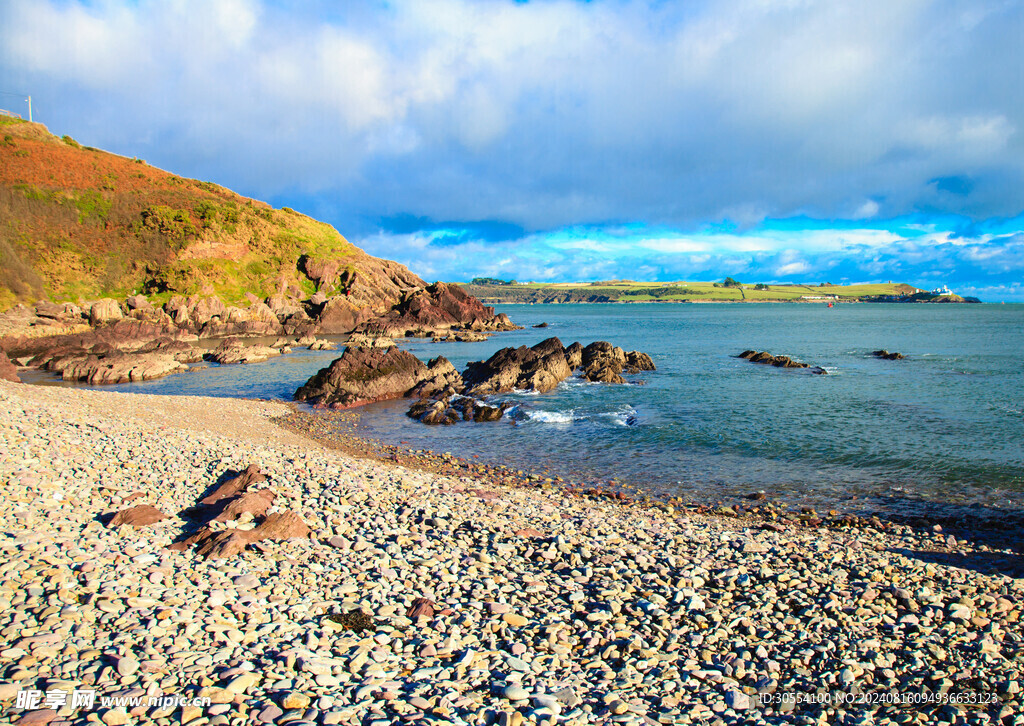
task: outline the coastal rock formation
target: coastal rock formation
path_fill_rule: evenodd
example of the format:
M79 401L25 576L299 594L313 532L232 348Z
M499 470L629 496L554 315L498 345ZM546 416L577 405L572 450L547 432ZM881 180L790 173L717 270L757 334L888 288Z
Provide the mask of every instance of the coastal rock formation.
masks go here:
M333 361L329 367L322 369L296 391L295 400L313 403L318 406L332 408L345 408L371 402L403 397L418 384L432 375L428 367L413 355L397 348L364 348L349 346L341 357Z
M582 349L580 356L581 377L594 382L623 383L622 373L633 374L656 369L649 355L638 351L627 352L604 341L597 341Z
M826 370L818 366L811 366L806 363L795 361L787 356L774 356L766 352L760 352L752 350L747 350L737 356L742 359L745 359L751 362L783 368L806 369L815 374L820 375L828 374Z
M499 351L486 361L470 363L463 374L467 394L476 396L520 390L548 391L577 371L583 379L597 382L624 383L623 373L636 373L655 369L654 364L648 355L637 351L626 352L621 348L600 340L584 347L577 342L565 349L558 338L550 338L532 347L506 348Z
M512 391L517 389L544 392L551 390L561 381L573 374L566 358L565 350L559 338L550 338L532 347L503 348L486 361L471 362L462 374L468 395L479 396Z
M878 358L888 360L898 360L906 358L902 353L896 352L890 352L884 349L873 351L871 355Z
M647 354L636 351L627 352L604 341L594 342L585 348L578 342L565 349L558 338L550 338L532 347L504 348L487 360L469 363L460 379L449 362L442 358L431 361L431 368L437 367L443 375L433 377L430 386L418 386L407 393L423 398L411 406L406 415L423 423L435 425L449 425L461 420L481 422L499 420L510 405L492 406L475 401L475 397L520 390L549 391L576 371L587 380L612 383L625 383L621 374L655 370L654 363Z
M205 359L222 364L229 364L240 363L245 364L262 362L282 354L283 348L278 348L262 345L246 345L242 340L234 338L224 340L218 348L204 356Z
M359 327L361 332L392 337L398 337L418 334L427 338L431 332L460 328L476 331L517 329L505 314L495 316L493 308L484 306L475 298L469 295L459 285L436 282L428 287L410 292L387 313Z
M429 361L427 371L421 381L416 384L406 395L420 397L450 396L461 391L464 386L462 376L446 358L440 356Z
M17 372L16 366L11 362L3 348L0 346L0 380L6 380L12 382L21 382Z
M98 353L81 354L76 351L51 352L44 366L49 371L61 374L62 380L84 382L92 385L109 384L150 380L188 370L188 364L202 359L200 352L191 346L180 341L163 340L152 343L147 349L128 352L97 347Z

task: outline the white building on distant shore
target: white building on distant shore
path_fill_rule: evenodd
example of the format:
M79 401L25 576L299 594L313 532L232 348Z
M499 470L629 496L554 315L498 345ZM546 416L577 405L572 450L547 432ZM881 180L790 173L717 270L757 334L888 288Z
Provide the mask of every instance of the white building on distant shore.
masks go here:
M940 296L947 296L955 294L950 290L948 286L943 286L932 290L932 294Z

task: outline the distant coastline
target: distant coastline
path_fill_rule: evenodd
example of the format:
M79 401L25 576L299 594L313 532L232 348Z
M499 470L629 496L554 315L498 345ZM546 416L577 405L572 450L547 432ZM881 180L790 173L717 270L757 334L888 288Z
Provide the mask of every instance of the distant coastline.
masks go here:
M928 291L903 283L891 283L858 285L808 284L744 284L727 277L725 282L638 282L629 280L565 283L521 283L490 278L477 278L468 283L460 283L466 291L486 304L647 303L811 303L815 304L856 303L980 303L977 298L957 295L946 288Z

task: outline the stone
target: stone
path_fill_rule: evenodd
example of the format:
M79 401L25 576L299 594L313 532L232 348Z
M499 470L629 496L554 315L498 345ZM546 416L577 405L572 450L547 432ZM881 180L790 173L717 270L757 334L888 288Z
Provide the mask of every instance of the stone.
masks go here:
M527 618L515 613L507 612L502 615L502 618L505 623L511 626L518 627L525 626L528 622Z
M310 697L304 693L296 691L288 692L281 700L280 704L282 708L289 709L294 709L305 708L309 706L311 702Z
M511 701L524 701L530 698L530 693L517 683L513 683L504 687L502 691L503 697Z
M167 515L157 508L149 505L137 505L137 506L117 512L109 522L108 527L115 528L122 526L131 526L137 528L151 525L166 519Z

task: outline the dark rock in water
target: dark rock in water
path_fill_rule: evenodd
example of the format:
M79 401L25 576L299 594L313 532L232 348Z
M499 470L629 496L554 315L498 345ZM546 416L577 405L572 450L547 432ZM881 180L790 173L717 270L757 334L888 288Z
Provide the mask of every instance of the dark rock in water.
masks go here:
M580 367L582 360L583 346L578 342L573 342L566 350L565 355L570 367L574 370Z
M430 369L409 352L392 347L388 349L348 347L340 358L333 361L329 367L322 369L297 390L294 400L310 402L321 407L345 408L371 402L404 397L420 383L439 373L441 365L432 373Z
M550 338L532 347L506 348L499 351L486 361L469 363L463 374L467 394L476 396L511 391L517 389L547 392L573 373L566 359L565 351L558 338Z
M649 355L638 351L626 352L621 348L604 341L596 341L581 350L581 376L587 380L598 382L625 383L622 373L633 374L657 369Z
M547 322L543 322L532 326L535 328L545 328L549 327Z
M446 358L440 356L429 361L425 377L410 390L407 395L419 397L437 397L445 395L450 396L462 390L463 386L462 376Z
M413 404L407 413L408 416L428 425L451 425L457 423L461 417L459 411L452 407L447 399L437 400L424 399Z
M579 368L581 377L587 380L623 384L622 372L633 373L656 368L648 355L635 351L627 353L622 349L604 341L593 342L585 348L577 342L565 349L558 338L550 338L530 348L524 347L502 349L486 361L470 363L463 374L467 395L485 395L518 389L547 392Z
M451 425L460 421L487 422L500 420L503 416L505 410L512 405L507 403L500 406L492 406L480 403L468 397L456 397L458 398L425 399L415 402L407 412L407 416L428 425Z
M17 372L17 368L9 359L3 348L0 348L0 380L5 380L13 382L21 382Z
M738 358L745 359L751 362L783 368L806 369L810 372L819 375L826 375L827 371L823 368L794 360L787 356L775 356L769 353L747 350L737 356Z
M873 351L871 355L878 358L888 360L896 360L905 359L904 355L898 352L890 352L887 350L884 349Z
M633 374L645 371L652 371L656 370L655 364L648 354L637 351L630 351L625 354L625 367L624 369L626 373Z
M484 405L475 405L473 413L473 422L487 422L500 420L503 416L504 412L504 408Z

